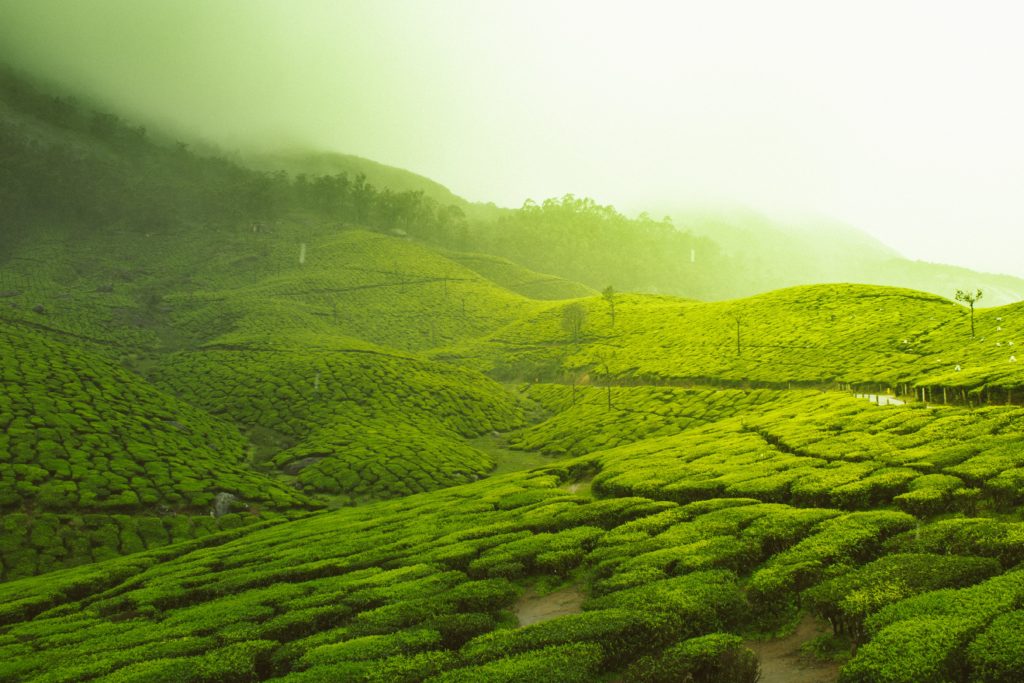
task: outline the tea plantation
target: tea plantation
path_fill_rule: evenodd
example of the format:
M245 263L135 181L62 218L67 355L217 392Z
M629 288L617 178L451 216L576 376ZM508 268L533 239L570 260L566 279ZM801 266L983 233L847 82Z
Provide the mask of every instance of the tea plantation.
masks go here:
M1019 631L1024 622L1024 375L1015 361L1020 305L977 311L973 339L966 309L932 294L858 285L799 287L734 301L707 303L662 296L597 292L491 256L436 250L407 237L295 216L272 223L145 233L107 230L73 245L58 231L40 231L0 267L0 681L712 681L755 683L759 669L757 644L774 642L807 620L828 627L794 668L825 660L842 682L1017 681L1024 677ZM579 599L525 626L525 607L561 593ZM857 392L901 399L886 406Z

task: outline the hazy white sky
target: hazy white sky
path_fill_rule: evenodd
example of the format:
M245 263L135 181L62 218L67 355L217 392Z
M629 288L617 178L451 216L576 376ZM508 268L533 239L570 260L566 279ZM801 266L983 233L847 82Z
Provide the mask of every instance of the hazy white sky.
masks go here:
M1024 276L1024 111L1022 18L1016 3L778 1L602 2L471 0L162 0L0 0L0 57L97 93L131 115L173 124L229 146L305 144L363 156L428 175L468 198L511 205L573 191L633 211L723 200L769 210L821 212L856 225L910 257Z

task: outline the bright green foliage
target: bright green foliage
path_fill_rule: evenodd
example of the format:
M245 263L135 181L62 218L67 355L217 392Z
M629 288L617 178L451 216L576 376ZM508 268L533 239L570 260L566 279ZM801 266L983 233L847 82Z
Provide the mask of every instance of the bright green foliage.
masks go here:
M31 515L15 513L6 515L0 521L0 549L5 559L5 567L0 567L0 578L7 580L16 579L165 546L171 543L200 538L226 530L240 528L267 520L284 521L287 517L264 512L258 515L232 513L215 519L207 515L134 516L97 514L75 515L58 515L47 513Z
M950 615L945 617L922 616L902 621L885 630L874 640L863 647L855 658L840 671L839 683L917 683L921 681L934 681L938 683L949 683L965 679L966 667L962 657L962 649L969 640L976 626L971 620Z
M1011 613L1024 597L1024 572L1014 571L959 590L947 589L923 593L885 607L868 618L866 624L872 639L842 671L840 681L871 681L964 680L968 673L968 659L966 650L971 642L989 623L993 624L992 639L982 638L971 661L982 670L993 642L1012 620L993 622L1002 614ZM1007 657L998 667L1014 667L1012 649L1006 651Z
M1024 611L1017 610L997 616L984 632L972 642L967 651L972 680L984 683L1012 683L1024 679L1024 640L1020 637L1024 629Z
M193 403L218 413L225 412L238 424L257 433L276 435L283 447L273 460L276 465L298 475L296 481L303 489L360 498L381 498L418 492L478 479L494 468L493 460L465 442L464 438L516 426L522 417L513 397L497 385L469 371L399 355L348 348L327 355L258 351L211 351L171 355L155 374L158 383Z
M958 588L973 584L999 573L1001 568L998 562L992 559L965 556L922 554L891 554L849 572L823 582L805 593L805 600L809 608L830 622L837 634L847 634L857 642L864 640L864 621L871 614L885 606L916 594L942 588Z
M581 642L591 642L603 645L605 667L614 668L643 652L653 648L667 636L660 630L666 620L657 616L624 610L606 609L564 616L520 629L503 629L482 635L468 642L459 652L464 661L478 664L549 646Z
M191 512L207 513L217 491L228 492L247 502L276 507L306 506L310 501L290 488L252 471L243 461L245 444L235 427L158 391L135 376L98 355L81 350L19 325L0 326L0 380L5 388L0 401L0 426L5 434L0 454L1 506L9 512L26 506L59 513L98 511L115 512L155 511L158 507Z
M759 678L759 664L755 654L743 646L741 637L729 634L715 633L683 641L667 649L657 656L641 658L627 669L623 679L629 683L673 683L686 680L701 681L716 681L722 683L755 683Z
M913 518L903 513L881 512L852 513L824 521L817 527L816 532L789 549L773 557L752 575L748 589L751 600L762 610L772 611L785 608L795 595L817 582L830 565L862 563L876 556L881 551L881 543L885 538L913 526Z
M942 520L899 534L885 543L886 550L892 552L913 552L946 553L961 555L976 555L997 558L1006 569L1024 561L1024 524L980 518Z
M494 630L520 591L502 577L473 580L479 561L504 554L527 575L553 575L570 567L585 568L597 562L606 537L623 539L639 533L665 534L715 530L722 539L738 534L741 545L769 554L800 537L832 513L799 510L745 501L722 501L679 510L670 504L632 499L594 501L559 489L564 480L546 473L527 473L309 518L248 533L243 541L225 542L212 535L209 548L175 545L38 579L12 582L0 589L0 640L7 634L47 653L45 657L17 657L18 677L33 678L57 658L83 666L82 652L88 652L88 671L116 677L174 676L211 665L207 652L237 653L241 669L292 680L318 680L343 674L355 680L417 680L437 674L459 680L487 675L519 680L539 670L563 671L566 652L581 658L566 676L592 676L684 639L740 626L749 610L733 571L698 571L618 590L610 589L587 605L587 611L516 630ZM544 556L562 552L572 557L572 565L547 565ZM153 650L148 643L181 643L179 650Z
M533 299L544 300L555 300L579 298L596 294L595 290L579 283L554 276L537 273L501 257L478 253L445 253L450 259L508 290Z
M728 629L738 624L747 609L746 601L736 582L735 573L721 570L695 572L678 577L652 582L646 585L616 591L594 599L587 605L588 609L602 609L617 608L658 615L663 620L658 634L668 642L710 632Z
M640 495L683 503L713 497L740 496L804 506L835 507L863 510L894 503L914 514L926 516L954 510L972 513L981 499L1002 507L1014 505L1020 490L1014 474L1022 456L1017 445L1024 434L1021 408L995 407L974 411L956 408L925 409L919 406L880 408L844 394L812 392L779 392L775 399L703 426L691 426L675 436L653 436L630 444L635 437L624 433L620 445L599 453L605 465L593 483L594 490L605 495ZM612 443L610 435L624 431L610 421L596 437ZM636 416L636 421L651 422L650 417ZM987 457L985 468L978 462ZM625 421L624 411L616 414Z
M575 351L568 346L558 325L560 308L544 309L482 341L457 345L447 353L502 376L559 377L566 370L601 380L606 371L600 357L615 348L607 370L615 379L652 384L667 383L772 386L780 389L811 385L829 388L837 383L924 387L931 403L1003 402L1024 384L1024 366L1011 359L1024 327L1019 303L978 313L978 335L972 340L962 320L968 313L948 299L909 290L846 284L795 287L735 301L700 303L670 297L622 295L616 297L617 326L611 327L604 302L595 296L587 301L589 319L595 321L588 331L590 345ZM736 354L735 317L742 319L742 353Z
M59 178L66 198L45 187L53 207L29 206L33 193L9 191L0 242L0 681L432 681L755 680L758 666L736 633L777 628L803 608L826 616L861 648L841 674L846 681L1007 681L1020 679L1024 479L1024 409L1011 404L1024 398L1024 368L1012 358L1024 304L977 312L975 339L967 336L964 311L949 301L907 290L855 285L797 287L740 300L703 303L671 297L597 291L487 255L441 252L416 240L423 238L462 248L472 228L477 243L530 257L532 267L638 229L633 250L594 249L558 269L600 286L644 287L608 276L619 258L640 258L653 281L677 276L698 287L713 277L714 250L670 226L569 196L511 213L493 234L415 193L383 190L341 175L289 179L151 144L141 130L24 89L0 75L0 96L18 92L24 126L0 124L0 141L19 173ZM534 623L529 608L550 589L586 598L581 611ZM923 399L903 406L878 406L850 394L851 383L867 393L897 392ZM685 264L653 245L700 250L701 260ZM221 517L207 514L220 491L237 497ZM564 330L565 312L574 309L588 324Z
M427 679L428 683L476 683L482 681L498 683L524 683L543 680L555 680L567 683L589 683L597 675L603 655L601 647L594 644L581 643L578 644L554 646L509 657L485 664L459 669Z
M869 633L876 634L895 623L920 616L949 616L958 615L978 623L985 623L995 615L1015 605L1024 595L1024 571L1012 571L967 588L956 590L939 590L909 598L884 608L870 617L866 623Z
M574 405L572 388L559 385L533 385L525 393L526 397L559 412L549 420L511 436L508 443L515 448L538 451L550 455L581 455L655 437L671 436L693 427L711 423L780 399L779 392L759 390L750 392L735 390L693 390L647 387L621 387L614 390L613 410L607 410L604 389L583 386L577 390Z

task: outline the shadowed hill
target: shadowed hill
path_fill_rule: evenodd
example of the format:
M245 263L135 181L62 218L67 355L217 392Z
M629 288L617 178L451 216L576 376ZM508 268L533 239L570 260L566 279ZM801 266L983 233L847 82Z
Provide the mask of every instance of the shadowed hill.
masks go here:
M112 229L93 231L85 238L63 230L37 231L31 241L23 243L0 270L0 285L5 296L1 315L111 344L140 349L171 349L208 344L259 344L272 347L295 345L330 347L336 337L355 339L408 350L423 349L481 335L543 305L512 292L419 243L363 230L339 230L335 227L285 220L254 233L248 227L214 230L183 226L159 233L143 234Z

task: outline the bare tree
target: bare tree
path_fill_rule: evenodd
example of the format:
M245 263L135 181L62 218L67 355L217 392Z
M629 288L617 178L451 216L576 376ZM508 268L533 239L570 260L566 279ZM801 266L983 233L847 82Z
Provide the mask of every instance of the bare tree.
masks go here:
M957 289L955 295L955 299L959 302L968 304L970 309L971 335L973 339L975 335L974 310L975 303L982 298L983 294L982 290L978 289L973 292Z

